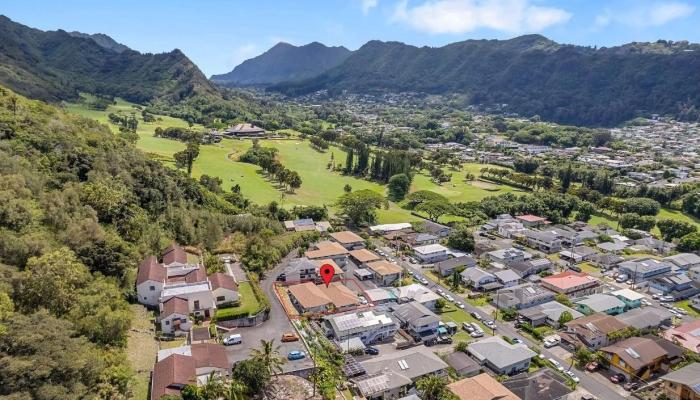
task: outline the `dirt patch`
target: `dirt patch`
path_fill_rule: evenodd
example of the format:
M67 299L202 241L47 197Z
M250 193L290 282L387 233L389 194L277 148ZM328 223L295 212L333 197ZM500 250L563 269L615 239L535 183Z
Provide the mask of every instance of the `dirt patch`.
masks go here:
M132 390L134 394L134 398L141 399L146 399L148 396L148 390L151 371L157 355L158 348L158 344L155 338L155 331L153 321L153 314L144 307L140 305L135 304L131 305L132 317L132 327L129 333L127 348L127 357L135 374L132 384Z
M263 397L264 400L320 400L321 396L317 393L315 397L313 397L313 387L312 383L303 378L291 375L285 375L281 376L273 377L270 383L265 390Z
M479 180L475 180L473 181L467 182L472 186L483 189L491 191L496 191L500 190L500 189L499 185Z

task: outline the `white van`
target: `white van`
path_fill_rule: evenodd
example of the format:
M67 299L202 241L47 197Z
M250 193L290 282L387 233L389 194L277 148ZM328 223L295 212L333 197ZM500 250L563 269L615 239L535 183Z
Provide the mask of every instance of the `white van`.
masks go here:
M223 344L227 346L230 345L234 345L243 343L242 342L242 336L239 334L233 334L223 339Z

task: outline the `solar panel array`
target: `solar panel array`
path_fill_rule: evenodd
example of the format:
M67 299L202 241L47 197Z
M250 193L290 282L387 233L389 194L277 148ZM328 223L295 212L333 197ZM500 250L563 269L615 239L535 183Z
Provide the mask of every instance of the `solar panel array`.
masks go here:
M365 368L350 355L345 355L345 362L342 368L344 373L347 377L353 377L365 374L366 372Z

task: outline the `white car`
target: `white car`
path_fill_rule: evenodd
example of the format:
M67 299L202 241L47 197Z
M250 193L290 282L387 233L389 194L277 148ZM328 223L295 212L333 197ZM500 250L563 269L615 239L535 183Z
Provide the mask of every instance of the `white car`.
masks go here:
M453 302L454 302L454 298L451 295L447 294L446 293L445 297L448 301Z
M444 295L444 291L441 289L437 289L436 292L438 295L442 296Z
M569 375L574 382L578 383L581 380L571 371L566 371L566 374Z
M463 309L465 308L465 305L460 302L457 302L456 305L458 308Z
M549 358L548 360L553 366L558 367L560 366L560 363L556 360L552 358Z
M557 366L557 367L556 369L561 372L565 371L564 370L563 366Z

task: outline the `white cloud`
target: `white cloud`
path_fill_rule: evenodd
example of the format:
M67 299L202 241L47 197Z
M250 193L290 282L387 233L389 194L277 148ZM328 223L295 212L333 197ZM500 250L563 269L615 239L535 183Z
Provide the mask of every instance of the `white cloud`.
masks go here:
M418 30L435 34L460 34L483 28L506 32L535 32L557 24L563 23L569 20L572 14L562 9L550 7L532 5L530 0L429 0L417 6L409 7L407 0L402 0L397 5L393 15L392 21L405 23Z
M634 28L641 28L655 26L662 26L674 20L685 18L693 14L696 8L690 4L674 1L669 2L657 3L634 3L633 6L613 11L606 9L594 19L594 28L602 28L611 24L615 23Z
M253 44L245 44L235 48L230 57L230 62L234 65L238 65L244 61L253 57L257 56L259 52L257 45Z
M378 4L378 0L361 0L361 4L362 14L367 15L371 9L375 8Z

